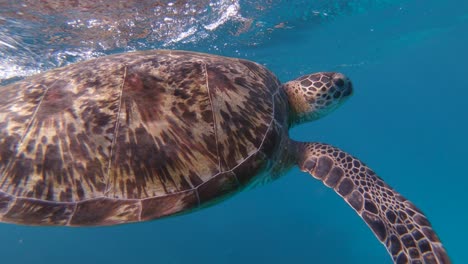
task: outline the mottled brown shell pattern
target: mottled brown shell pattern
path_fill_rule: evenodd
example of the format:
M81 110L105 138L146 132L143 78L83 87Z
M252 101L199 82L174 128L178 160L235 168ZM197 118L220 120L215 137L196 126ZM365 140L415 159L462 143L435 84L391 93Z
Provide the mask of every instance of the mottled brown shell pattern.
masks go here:
M248 61L190 52L159 50L112 55L58 69L0 88L0 221L36 225L105 225L148 220L196 208L206 202L239 189L249 183L253 177L270 164L280 138L285 138L287 119L287 100L276 77L261 65Z

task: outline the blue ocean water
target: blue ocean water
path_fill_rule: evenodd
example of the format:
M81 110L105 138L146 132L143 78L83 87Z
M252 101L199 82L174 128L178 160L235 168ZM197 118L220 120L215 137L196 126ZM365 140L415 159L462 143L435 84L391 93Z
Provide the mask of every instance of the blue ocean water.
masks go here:
M342 107L323 119L293 128L290 132L292 138L305 141L322 141L338 146L363 160L387 182L425 212L444 244L454 263L468 263L468 257L464 251L468 234L468 210L466 192L468 181L466 165L468 142L468 83L468 1L394 1L345 11L331 19L323 19L316 23L287 9L270 11L270 15L284 19L286 27L273 32L254 45L231 45L215 47L207 41L181 43L173 47L244 57L267 65L284 82L306 73L320 71L341 71L352 79L356 93ZM272 183L240 194L216 206L190 214L146 223L100 228L30 227L0 224L1 263L69 263L360 263L392 263L387 252L364 223L345 202L331 190L297 169Z

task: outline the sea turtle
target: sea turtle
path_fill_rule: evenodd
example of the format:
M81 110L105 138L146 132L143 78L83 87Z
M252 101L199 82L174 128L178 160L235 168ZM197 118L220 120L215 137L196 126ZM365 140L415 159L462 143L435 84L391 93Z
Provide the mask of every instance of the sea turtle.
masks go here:
M344 102L352 93L352 83L343 74L330 72L309 74L283 84L271 72L261 65L247 60L183 51L155 50L111 55L49 71L0 88L0 221L28 225L98 226L144 221L186 212L212 204L245 188L273 180L295 165L333 189L358 213L388 250L396 263L450 263L446 252L423 213L389 186L361 161L337 148L326 144L294 141L288 137L288 128L299 123L318 119Z

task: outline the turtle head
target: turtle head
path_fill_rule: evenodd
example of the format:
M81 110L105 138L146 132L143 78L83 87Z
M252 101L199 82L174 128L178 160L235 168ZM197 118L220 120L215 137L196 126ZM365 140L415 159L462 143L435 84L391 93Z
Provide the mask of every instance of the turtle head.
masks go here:
M290 104L290 115L291 124L296 124L308 121L312 121L318 119L332 111L342 104L345 100L351 96L353 91L351 81L344 75L340 73L330 72L320 72L302 76L284 84L283 87L288 97Z

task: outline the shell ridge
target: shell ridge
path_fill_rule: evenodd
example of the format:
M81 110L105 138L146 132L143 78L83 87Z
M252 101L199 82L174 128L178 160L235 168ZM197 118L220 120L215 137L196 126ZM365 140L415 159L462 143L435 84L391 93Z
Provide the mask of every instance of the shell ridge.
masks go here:
M114 150L118 136L118 134L120 123L120 117L122 105L123 91L125 83L127 72L127 66L124 66L124 71L123 78L120 90L119 99L118 109L117 112L117 116L114 129L114 136L112 140L111 147L110 146L109 160L106 175L106 186L104 190L104 194L105 196L110 192L109 188L110 182L110 174L112 163L114 152Z
M206 63L202 63L205 75L205 78L208 95L209 100L212 112L213 120L213 128L215 140L217 154L218 162L218 175L220 171L221 173L221 161L219 149L218 135L217 131L216 120L216 116L214 110L213 102L212 97L210 90L208 76L208 72L206 67ZM197 195L198 197L198 192Z

